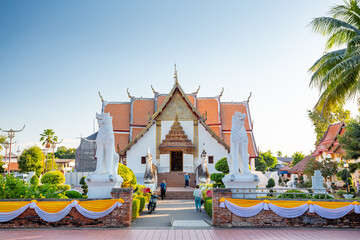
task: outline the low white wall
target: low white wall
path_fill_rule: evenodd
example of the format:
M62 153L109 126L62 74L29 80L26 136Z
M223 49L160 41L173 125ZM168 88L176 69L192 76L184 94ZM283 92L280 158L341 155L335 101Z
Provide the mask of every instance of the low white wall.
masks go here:
M88 176L90 172L66 172L64 173L65 179L66 177L65 184L66 184L77 187L81 186L80 183L80 179L84 176Z

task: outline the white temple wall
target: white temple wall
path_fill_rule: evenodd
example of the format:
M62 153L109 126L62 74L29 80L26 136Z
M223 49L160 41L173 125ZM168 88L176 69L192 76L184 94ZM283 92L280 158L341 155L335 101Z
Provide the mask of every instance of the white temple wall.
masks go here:
M152 154L153 158L153 163L157 165L156 153L155 148L156 150L156 126L154 123L149 129L138 141L138 142L131 147L127 152L127 165L135 174L137 178L144 175L146 166L146 164L141 164L141 157L147 155L148 149L150 146L150 153Z
M211 135L205 128L202 124L198 124L199 136L199 152L199 156L197 163L197 165L199 160L200 162L200 157L203 147L203 143L205 143L205 149L207 153L208 156L214 156L214 163L212 164L208 164L208 170L210 174L212 173L219 172L215 170L215 166L216 162L222 158L227 156L228 152L224 146L217 142L217 140L213 137Z
M160 162L159 166L160 166L159 172L162 173L171 171L170 170L170 154L160 154Z
M193 173L194 171L194 161L193 154L183 154L183 170L184 172Z
M193 124L194 126L193 120L189 121L179 121L183 129L189 140L191 140L193 143L193 133L194 135ZM170 130L172 125L173 125L174 121L161 121L161 141L165 139L166 134L168 134Z

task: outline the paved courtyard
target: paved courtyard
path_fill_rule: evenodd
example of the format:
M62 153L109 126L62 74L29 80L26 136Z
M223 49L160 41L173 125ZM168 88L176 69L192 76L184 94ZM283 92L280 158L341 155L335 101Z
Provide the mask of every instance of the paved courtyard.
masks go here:
M150 214L146 210L147 204L144 210L141 214L132 224L132 228L152 228L167 227L171 227L171 223L172 219L177 220L207 220L209 223L211 220L206 213L202 206L202 212L196 212L194 200L163 200L159 199L157 203L157 207L154 213Z
M319 239L334 240L350 240L359 239L360 234L360 230L348 230L312 229L183 229L179 230L169 229L67 229L45 229L41 230L0 230L0 239L13 240L27 240L34 239L39 240L43 239L49 240L72 239L70 240L84 239L88 240L109 239L119 239L142 240L140 239L153 240L167 239L176 240L221 240L249 240L253 239L264 240L272 239L297 240Z

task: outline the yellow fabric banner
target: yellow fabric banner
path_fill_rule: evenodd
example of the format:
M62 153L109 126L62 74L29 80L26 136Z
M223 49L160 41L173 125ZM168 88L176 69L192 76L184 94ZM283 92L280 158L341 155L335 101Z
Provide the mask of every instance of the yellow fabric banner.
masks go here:
M276 206L286 208L293 208L298 207L305 204L314 204L324 208L333 209L335 209L343 207L350 205L359 205L359 203L357 202L332 202L312 201L313 200L305 201L301 201L283 200L275 201L267 200L267 199L262 201L260 200L256 200L236 199L226 198L222 198L221 197L220 202L224 202L226 200L240 207L249 207L254 206L262 202L266 203L270 203Z
M19 209L24 206L30 203L27 201L20 201L18 202L0 202L0 212L11 212Z
M107 200L101 200L87 201L79 202L79 205L90 211L95 212L100 212L104 211L108 209L116 203L118 202L118 199L109 199Z
M38 201L36 204L40 209L48 213L54 213L58 212L62 210L72 202L64 201Z

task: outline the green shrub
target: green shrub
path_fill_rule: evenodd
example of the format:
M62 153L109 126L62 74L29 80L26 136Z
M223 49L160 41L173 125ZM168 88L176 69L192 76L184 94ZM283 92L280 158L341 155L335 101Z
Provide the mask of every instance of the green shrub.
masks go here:
M66 197L71 198L82 198L82 194L79 193L79 192L72 190L68 191L66 191L65 194Z
M204 199L205 200L204 207L205 210L211 218L212 214L212 198L210 198L206 200Z
M303 193L303 192L299 190L295 189L291 189L293 190L289 190L284 193L279 195L278 198L287 199L310 199L311 197L311 195L307 194L304 193L305 194L296 194L294 195L289 193Z
M12 199L23 198L27 198L30 196L29 189L29 184L20 179L15 178L13 175L6 175L6 177L2 177L0 174L0 199Z
M33 193L35 198L67 198L65 194L66 191L70 190L70 185L60 184L62 185L52 184L44 184L36 187L35 192Z
M82 195L85 196L87 195L88 191L88 185L87 185L85 180L86 178L86 176L83 176L80 180L80 182L79 182L83 191Z
M131 187L135 189L136 187L137 181L135 175L131 169L124 165L123 164L119 163L118 170L118 174L123 178L123 182L121 186L123 188L129 188Z
M226 175L223 173L213 173L210 175L210 179L216 183L213 184L213 188L223 188L225 187L222 181L222 178Z
M146 199L146 198L142 196L138 196L135 198L140 200L139 214L140 213L144 210L145 207Z
M225 157L219 160L218 161L215 165L215 169L220 172L224 172L222 173L227 174L229 173L229 169L228 167L227 158Z
M266 188L273 188L275 185L275 180L272 178L271 177L268 181L268 185L267 183Z
M326 194L317 194L313 196L313 199L335 199L331 196Z
M133 220L137 218L139 215L140 204L140 200L135 198L133 199L132 210L132 218Z
M40 181L39 182L39 177L38 179L37 175L34 175L31 177L30 184L34 186L38 186Z
M45 173L41 179L41 183L44 184L61 184L65 183L65 177L63 173L59 171L53 171Z

